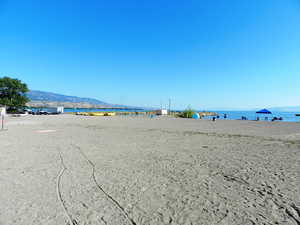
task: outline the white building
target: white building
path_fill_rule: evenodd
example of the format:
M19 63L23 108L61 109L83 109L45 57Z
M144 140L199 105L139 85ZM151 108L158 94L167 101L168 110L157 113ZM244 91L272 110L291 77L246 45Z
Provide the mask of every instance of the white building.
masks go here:
M50 113L55 113L60 114L64 113L64 107L49 107L49 109L48 107L46 111Z
M61 107L57 107L57 113L61 113L60 114L64 113L64 107L60 106Z
M168 110L166 109L158 109L160 110L156 110L156 115L168 115Z

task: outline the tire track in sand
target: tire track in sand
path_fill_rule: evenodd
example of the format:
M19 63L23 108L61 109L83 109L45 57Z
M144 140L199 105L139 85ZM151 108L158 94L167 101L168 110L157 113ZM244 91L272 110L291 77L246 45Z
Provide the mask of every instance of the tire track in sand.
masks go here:
M133 225L137 225L137 224L129 215L117 200L116 200L107 192L104 189L98 182L95 176L95 165L83 152L79 146L75 145L73 145L79 152L80 154L84 159L92 168L92 177L93 181L97 187L107 198L123 215L129 223Z
M76 220L73 220L68 210L62 197L61 188L61 181L62 177L67 169L64 163L63 158L60 152L59 157L60 155L60 160L62 168L60 172L57 177L57 195L58 199L60 202L64 211L65 216L67 217L68 223L70 225L75 225L77 224Z

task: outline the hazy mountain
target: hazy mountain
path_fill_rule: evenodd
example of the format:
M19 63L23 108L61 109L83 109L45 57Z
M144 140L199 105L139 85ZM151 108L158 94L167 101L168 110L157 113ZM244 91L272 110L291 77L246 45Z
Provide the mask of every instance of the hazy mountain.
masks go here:
M55 102L61 102L80 103L89 103L95 105L112 105L99 100L91 98L83 98L74 96L70 96L59 94L49 92L37 91L33 90L27 93L28 98L32 101L36 101Z
M127 106L115 104L111 104L92 98L85 98L73 96L69 96L55 93L40 91L32 90L27 93L28 98L30 99L30 103L28 103L28 106L35 107L50 107L59 106L57 105L63 106L67 108L98 108L96 107L103 108L138 108L136 107Z

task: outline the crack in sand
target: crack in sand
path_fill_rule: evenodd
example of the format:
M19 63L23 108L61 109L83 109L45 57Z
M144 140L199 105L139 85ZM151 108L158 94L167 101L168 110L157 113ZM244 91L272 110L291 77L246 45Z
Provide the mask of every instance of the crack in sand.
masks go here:
M300 208L298 207L293 203L292 205L291 203L291 207L295 210L298 215L299 218L300 216Z
M286 212L288 216L294 220L297 224L298 225L300 225L300 220L298 220L291 210L287 208L286 207Z
M113 198L108 192L106 192L98 182L95 176L95 164L84 154L79 146L74 146L80 153L82 156L92 168L92 178L95 184L98 188L111 202L115 207L119 209L119 210L124 216L128 221L129 223L133 225L137 225L137 224L128 214L118 201Z
M77 223L77 221L72 219L72 218L69 212L62 197L61 188L61 180L63 175L67 169L63 161L63 158L61 154L59 154L62 168L60 172L57 177L57 196L59 200L60 201L65 214L67 218L68 222L69 225L76 225Z
M108 225L107 221L105 220L103 216L102 215L100 222L106 224L104 225Z

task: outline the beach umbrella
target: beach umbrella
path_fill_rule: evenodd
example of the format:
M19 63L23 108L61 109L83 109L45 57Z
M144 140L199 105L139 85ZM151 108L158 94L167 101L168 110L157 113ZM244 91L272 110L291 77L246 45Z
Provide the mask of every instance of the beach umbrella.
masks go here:
M266 109L262 109L262 110L255 112L258 114L272 114L272 112Z

